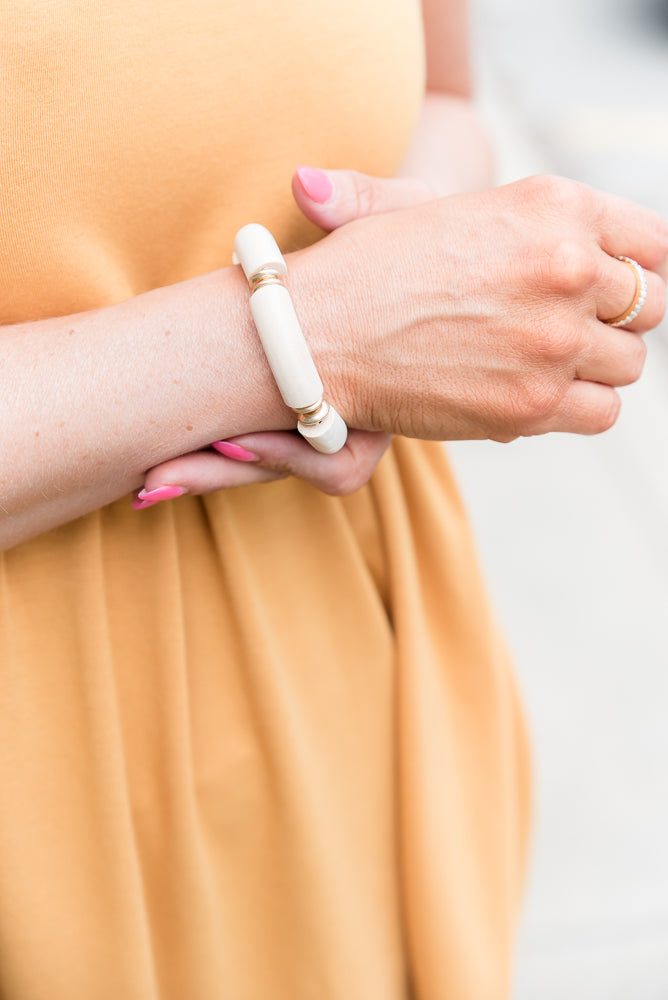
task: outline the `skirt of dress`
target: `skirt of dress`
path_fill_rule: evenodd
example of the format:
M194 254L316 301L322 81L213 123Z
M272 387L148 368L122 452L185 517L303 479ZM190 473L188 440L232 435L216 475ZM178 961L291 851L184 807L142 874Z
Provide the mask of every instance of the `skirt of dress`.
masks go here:
M499 1000L508 996L513 931L522 880L528 818L528 768L523 726L507 658L479 581L469 530L440 445L397 440L368 487L347 499L331 499L293 480L174 502L136 513L125 500L4 554L0 562L0 986L3 1000L373 1000Z

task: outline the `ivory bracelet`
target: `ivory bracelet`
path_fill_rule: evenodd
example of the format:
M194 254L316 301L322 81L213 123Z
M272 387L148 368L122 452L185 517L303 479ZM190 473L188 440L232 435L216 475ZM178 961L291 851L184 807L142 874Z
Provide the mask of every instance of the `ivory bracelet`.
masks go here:
M270 367L283 400L297 415L299 433L319 452L330 454L337 452L344 446L347 436L346 424L334 408L324 400L322 383L305 339L289 293L284 283L287 272L287 265L272 234L260 224L250 222L237 232L234 243L234 263L241 265L251 290L250 305L252 315Z

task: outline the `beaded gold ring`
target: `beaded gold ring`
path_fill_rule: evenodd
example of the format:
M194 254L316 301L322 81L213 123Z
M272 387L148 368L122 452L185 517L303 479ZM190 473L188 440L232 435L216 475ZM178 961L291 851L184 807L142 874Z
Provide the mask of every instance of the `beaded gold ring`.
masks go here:
M639 314L645 303L647 294L647 285L646 276L643 268L634 260L628 256L619 255L614 258L628 265L632 270L634 274L636 282L636 286L633 299L630 305L623 313L616 317L602 321L607 325L614 327L621 327L630 324Z

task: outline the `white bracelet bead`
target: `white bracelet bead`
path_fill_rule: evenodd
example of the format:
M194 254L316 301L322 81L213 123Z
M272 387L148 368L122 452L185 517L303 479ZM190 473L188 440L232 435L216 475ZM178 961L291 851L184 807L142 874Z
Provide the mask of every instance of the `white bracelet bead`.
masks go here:
M305 340L288 291L284 284L272 283L259 286L251 295L250 308L271 369L284 402L293 409L307 408L323 397L323 386Z
M253 275L266 268L274 270L282 277L287 276L287 265L274 238L267 228L257 223L249 223L241 228L235 235L233 260L235 264L240 264L247 278L250 282Z
M284 402L298 414L298 431L318 451L330 454L339 451L345 443L347 436L347 426L335 409L323 401L323 386L306 342L289 293L283 282L288 267L273 237L265 227L252 222L239 230L234 241L234 262L241 264L251 289L250 307L268 362Z

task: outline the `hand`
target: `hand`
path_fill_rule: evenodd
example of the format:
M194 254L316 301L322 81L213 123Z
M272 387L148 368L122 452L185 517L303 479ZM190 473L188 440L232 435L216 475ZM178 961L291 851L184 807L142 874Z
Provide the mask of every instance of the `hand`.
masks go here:
M353 222L335 231L313 247L291 256L289 281L333 403L352 426L431 439L490 438L502 441L552 431L596 433L613 425L621 404L615 388L631 383L641 375L646 349L637 334L656 326L664 313L668 226L651 211L561 178L537 177L482 193L459 195ZM613 258L619 253L636 259L647 270L648 300L632 327L612 328L601 321L623 312L634 296L635 280L631 267ZM374 206L373 193L365 201Z
M147 473L143 489L135 495L133 505L137 510L185 494L204 494L230 487L269 482L292 475L331 495L343 495L356 491L367 482L391 441L390 434L350 429L345 447L335 455L320 455L295 432L269 432L242 436L214 443L211 450L189 453L155 467ZM300 167L293 179L293 194L302 212L323 230L330 231L359 217L417 204L433 197L432 191L425 183L414 179L378 180L350 171L322 171Z
M270 482L292 475L331 495L339 496L354 492L367 482L391 440L389 435L374 432L352 431L344 448L334 455L324 455L317 452L295 432L269 432L245 435L215 443L212 447L216 450L191 453L162 464L149 471L144 487L132 503L136 510L184 494L204 494L225 488Z

